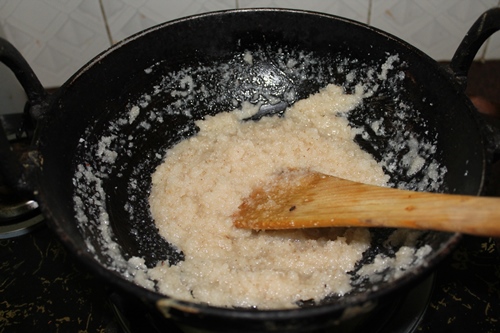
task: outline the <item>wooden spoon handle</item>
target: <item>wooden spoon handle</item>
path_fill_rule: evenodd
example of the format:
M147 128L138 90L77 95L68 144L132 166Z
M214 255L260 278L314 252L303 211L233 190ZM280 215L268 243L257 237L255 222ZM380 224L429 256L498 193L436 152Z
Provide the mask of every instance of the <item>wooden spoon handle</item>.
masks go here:
M408 191L363 184L317 173L310 173L292 186L287 182L278 183L268 191L260 190L260 193L253 193L251 199L241 205L239 211L234 217L234 223L237 227L257 229L282 229L342 226L371 227L394 227L445 231L487 236L500 236L500 199L471 196Z

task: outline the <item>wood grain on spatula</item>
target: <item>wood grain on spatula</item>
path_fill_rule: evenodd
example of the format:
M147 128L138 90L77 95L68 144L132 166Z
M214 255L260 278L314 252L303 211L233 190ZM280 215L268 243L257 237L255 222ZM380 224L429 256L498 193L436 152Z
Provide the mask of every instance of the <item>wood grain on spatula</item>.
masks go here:
M315 172L299 171L292 171L283 173L264 186L257 188L243 202L233 217L235 227L260 230L267 229L286 229L332 227L390 227L444 231L496 237L500 236L500 198L495 198L423 192L408 191L359 183Z

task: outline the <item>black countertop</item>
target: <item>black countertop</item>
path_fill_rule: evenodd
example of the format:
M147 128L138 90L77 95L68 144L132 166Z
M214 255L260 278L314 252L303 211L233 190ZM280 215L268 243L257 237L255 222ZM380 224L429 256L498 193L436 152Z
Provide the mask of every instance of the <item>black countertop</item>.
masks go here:
M123 332L110 301L109 292L104 284L87 272L69 255L56 238L44 225L30 234L11 239L0 240L0 332ZM496 239L465 236L458 248L439 266L434 275L434 289L425 314L416 331L421 332L500 332L500 247ZM483 97L495 104L500 103L500 79L500 62L488 62L483 64L477 63L473 64L469 77L468 94Z
M16 238L0 241L0 257L1 263L0 282L0 332L119 332L111 307L107 300L107 291L102 283L84 270L65 249L52 232L47 227L43 226L30 234Z

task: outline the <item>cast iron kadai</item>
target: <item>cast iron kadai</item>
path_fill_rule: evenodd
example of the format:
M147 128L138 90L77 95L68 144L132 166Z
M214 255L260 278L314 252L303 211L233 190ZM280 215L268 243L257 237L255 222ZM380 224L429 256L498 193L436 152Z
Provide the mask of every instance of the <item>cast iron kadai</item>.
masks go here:
M37 199L49 225L69 250L94 273L122 293L143 302L154 316L172 319L181 326L218 332L287 331L299 332L334 326L339 330L377 315L391 299L423 279L451 251L460 239L460 234L425 232L416 246L428 244L434 249L425 259L425 265L416 265L400 278L355 284L352 292L344 297L330 297L319 304L304 303L301 309L268 311L220 308L176 300L138 286L124 277L122 264L132 256L144 257L149 267L161 260L173 265L183 258L157 233L148 211L147 200L151 173L160 162L165 149L197 131L194 121L210 114L231 110L245 101L264 104L266 113L282 113L284 107L330 83L341 85L349 93L358 81L378 90L348 117L351 125L365 129L369 136L356 136L356 141L376 158L396 167L386 169L393 185L411 188L423 182L432 188L424 174L432 166L429 161L421 171L410 176L401 161L412 139L430 143L437 149L418 152L448 170L438 179L441 185L436 191L477 195L484 194L488 162L494 150L473 105L464 93L467 72L478 49L489 36L500 28L500 8L495 8L484 13L472 27L458 48L449 67L442 66L409 44L380 30L346 19L319 13L280 9L251 9L209 13L168 22L139 33L117 44L90 61L53 94L47 94L23 57L5 40L0 40L0 60L14 72L29 97L26 114L32 125L25 128L33 134L32 147L20 156L14 156L4 135L0 135L2 173L15 189ZM370 263L378 253L392 254L394 250L383 245L391 230L373 231L372 246L357 267ZM111 240L117 246L118 260L105 242L99 219L108 215ZM370 124L382 118L386 131L382 136L370 130ZM98 147L106 137L112 160L104 158ZM90 171L97 179L76 177L77 170ZM141 107L136 119L130 123L130 109ZM382 68L389 58L393 60L385 78ZM96 198L96 193L103 193L104 198ZM397 147L391 144L395 140L401 144ZM136 187L128 186L132 178ZM80 208L74 209L80 199Z

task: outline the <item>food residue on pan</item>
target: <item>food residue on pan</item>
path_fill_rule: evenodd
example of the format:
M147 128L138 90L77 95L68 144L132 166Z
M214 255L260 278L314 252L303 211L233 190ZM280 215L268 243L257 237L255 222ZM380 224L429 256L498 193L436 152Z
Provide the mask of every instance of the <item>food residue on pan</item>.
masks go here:
M362 81L355 71L345 72L346 82L364 81L348 93L341 87L327 83L320 93L298 102L294 87L279 75L284 73L298 81L311 79L302 72L304 68L317 66L303 54L281 59L278 68L260 72L259 55L246 51L232 67L223 64L218 67L223 81L215 84L231 91L234 78L239 76L238 65L269 76L262 79L277 80L286 88L275 92L272 87L256 88L246 81L237 82L250 88L241 96L234 95L234 105L242 104L243 108L195 121L200 131L192 137L188 128L179 128L179 133L185 131L187 137L166 151L165 160L153 176L153 185L150 199L151 211L162 236L180 252L184 253L184 259L172 265L161 260L155 268L147 267L144 258L137 256L124 258L113 234L106 199L110 194L106 192L104 184L109 176L121 177L119 155L134 156L135 136L120 134L128 125L147 131L156 123L163 123L170 115L192 118L195 103L211 102L208 88L195 78L206 69L188 69L165 78L165 84L178 82L176 87L157 85L129 108L124 116L109 124L109 134L104 135L93 145L84 137L80 143L92 159L97 159L97 166L84 163L78 164L74 179L76 219L101 237L86 241L88 246L106 266L145 287L181 299L214 305L267 308L294 308L301 301L319 301L329 295L342 295L348 292L357 281L366 278L396 278L428 254L429 246L417 247L415 243L416 233L403 233L393 239L400 251L395 257L377 256L372 262L353 273L354 267L370 244L370 232L366 229L329 229L300 231L258 232L233 228L230 216L240 202L253 188L275 172L292 167L317 171L372 184L385 185L389 178L385 173L403 167L409 177L425 169L424 177L416 182L390 184L398 187L429 190L438 185L445 171L433 158L435 147L432 143L417 137L409 131L396 131L387 142L390 150L378 163L354 142L355 135L367 140L372 136L388 136L388 131L383 118L375 119L368 124L370 131L351 125L347 119L350 111L372 95L384 81L397 82L405 77L397 68L398 56L389 56L383 64L367 70L367 79ZM283 100L292 105L282 117L264 117L256 122L242 120L255 113L262 98L270 102ZM137 170L127 181L131 195L124 208L133 221L136 213L135 203L141 170ZM166 110L148 109L149 101L166 92L174 101ZM408 106L399 102L397 111L403 120ZM407 151L400 161L391 152ZM346 61L341 60L335 69L340 74ZM394 266L393 274L377 274ZM163 155L157 152L151 157L162 161ZM327 74L314 72L318 79ZM254 106L244 103L248 99Z

